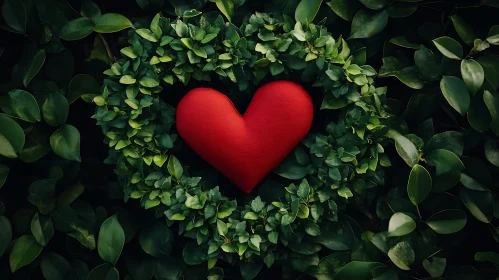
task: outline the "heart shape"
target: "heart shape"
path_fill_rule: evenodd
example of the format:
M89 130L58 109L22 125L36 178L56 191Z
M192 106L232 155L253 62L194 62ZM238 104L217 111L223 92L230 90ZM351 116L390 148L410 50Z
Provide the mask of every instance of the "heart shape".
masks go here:
M288 81L269 82L257 90L245 114L241 116L227 96L213 89L207 88L196 88L187 93L179 103L176 114L176 126L180 135L194 151L228 178L246 193L250 193L260 180L279 164L307 134L312 123L313 115L313 105L309 94L298 84Z

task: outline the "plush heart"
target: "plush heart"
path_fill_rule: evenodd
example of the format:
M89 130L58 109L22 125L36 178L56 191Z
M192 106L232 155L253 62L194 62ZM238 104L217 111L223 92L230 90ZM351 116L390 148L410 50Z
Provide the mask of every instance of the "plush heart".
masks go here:
M309 94L299 85L289 81L277 81L266 84L257 90L245 114L241 116L227 96L213 89L207 88L197 88L188 92L178 105L176 115L176 123L179 134L189 145L198 154L233 182L242 190L247 193L251 192L261 179L280 163L293 148L308 134L313 118L313 106Z

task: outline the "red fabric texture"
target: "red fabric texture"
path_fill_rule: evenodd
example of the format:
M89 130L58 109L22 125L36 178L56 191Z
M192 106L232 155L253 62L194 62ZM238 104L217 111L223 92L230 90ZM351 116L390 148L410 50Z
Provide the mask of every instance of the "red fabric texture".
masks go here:
M241 116L227 96L213 89L207 88L197 88L187 93L178 105L176 113L176 126L180 135L194 151L233 182L244 192L250 193L260 180L279 164L307 134L312 123L313 115L313 106L309 94L298 84L288 81L269 82L257 90L245 114Z

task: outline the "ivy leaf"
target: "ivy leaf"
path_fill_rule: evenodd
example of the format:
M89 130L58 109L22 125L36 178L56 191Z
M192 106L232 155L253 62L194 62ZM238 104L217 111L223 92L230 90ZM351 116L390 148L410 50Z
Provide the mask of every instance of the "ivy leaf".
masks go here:
M398 267L403 270L410 270L410 266L414 263L415 259L415 255L414 251L409 243L405 241L402 241L398 243L388 251L388 255L391 261Z
M23 129L11 118L5 114L0 114L0 154L8 158L17 158L23 147L25 143L25 135Z
M429 173L422 165L417 164L413 166L413 167L410 173L408 182L407 186L407 190L408 196L412 203L417 206L425 200L430 193L432 185L432 181L431 177Z
M317 14L321 5L322 1L323 0L302 0L298 5L295 11L295 18L296 20L305 24L309 24L313 22L313 20Z
M457 15L454 15L449 17L452 21L455 29L461 39L468 45L473 45L475 38L476 38L474 33L472 29L461 17Z
M485 79L485 75L484 71L482 67L479 63L472 59L464 59L461 63L461 74L466 85L471 92L471 93L476 94L481 88L483 84Z
M95 24L91 19L84 17L81 18L74 19L65 24L61 31L60 37L67 41L73 41L82 39L86 37L94 31Z
M81 161L80 152L80 134L78 130L73 126L66 124L54 132L50 137L50 143L51 147L55 154L65 159L70 160L77 161Z
M113 13L107 13L109 14L104 14L94 19L95 26L94 27L94 31L101 33L112 33L120 31L132 27L133 29L133 25L129 19L122 15Z
M369 38L379 33L384 29L388 22L388 13L385 11L374 13L359 10L355 15L352 21L351 31L349 39L362 38Z
M412 232L416 227L416 222L409 216L403 213L399 212L395 213L394 213L390 219L388 229L389 236L403 236L408 234Z
M428 226L436 232L440 234L450 234L458 232L463 229L467 221L467 217L466 213L460 210L456 209L447 209L434 214L429 218L425 222Z
M17 239L14 245L9 258L10 266L12 274L19 269L29 264L37 258L43 248L40 244L36 242L35 238L31 235L23 235Z
M15 89L17 90L12 90L7 94L9 94L10 106L15 114L21 119L32 123L41 121L41 116L40 109L36 100L33 95L28 92L21 90Z
M471 102L470 94L463 80L453 76L444 76L440 83L440 87L443 94L448 103L459 113L464 116L465 113L467 113Z
M99 255L103 260L110 263L114 265L116 264L122 252L125 240L125 234L121 225L118 220L117 215L113 215L105 220L103 224L101 225L99 233L97 246Z
M463 56L463 49L460 43L458 42L452 38L445 36L443 37L437 38L433 40L433 42L439 51L445 56L451 59L457 60L461 60Z
M259 196L258 195L251 203L251 207L253 211L257 213L261 211L263 209L264 205L264 204Z

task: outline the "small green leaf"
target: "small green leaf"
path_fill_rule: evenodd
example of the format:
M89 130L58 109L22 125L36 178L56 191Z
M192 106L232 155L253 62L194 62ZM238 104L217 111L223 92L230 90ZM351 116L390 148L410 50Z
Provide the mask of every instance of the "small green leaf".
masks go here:
M49 217L41 215L38 213L36 213L33 218L31 222L31 231L33 235L37 242L43 246L46 246L52 237L54 233L54 229L52 221L53 220Z
M305 24L309 24L313 22L313 20L317 14L321 5L322 1L323 0L301 0L297 7L295 11L295 20L301 22Z
M350 39L361 38L369 38L379 33L384 29L388 22L388 14L385 10L380 12L375 13L359 10L355 15L352 21L351 33L350 34Z
M29 64L29 68L27 70L24 74L23 81L24 86L27 87L31 81L38 73L41 69L46 59L46 51L42 49L37 52L32 59Z
M460 60L462 59L463 55L463 49L460 43L455 40L452 38L444 36L444 37L437 38L433 40L433 42L439 51L445 56L451 59Z
M413 166L413 167L410 173L408 182L407 187L407 191L409 198L413 204L417 206L425 200L431 191L432 183L432 179L429 173L423 166L417 164Z
M467 113L471 102L470 94L463 80L453 76L444 76L440 83L440 87L443 94L448 103L459 113L464 116L465 113Z
M486 41L492 45L499 45L499 25L496 25L492 27L489 32L486 40L488 40Z
M460 210L456 209L448 209L436 213L426 220L426 224L436 232L440 234L450 234L458 232L463 229L467 221L467 217L466 213Z
M55 127L62 125L66 122L69 112L69 105L67 99L61 94L57 92L50 92L42 107L43 116L45 121L48 124Z
M132 27L133 29L133 25L129 19L122 15L113 13L107 13L109 14L104 14L94 19L95 26L94 27L94 31L101 33L112 33L120 31Z
M403 213L399 212L395 213L394 213L390 219L388 229L389 236L403 236L408 234L412 232L416 227L416 222L409 216Z
M23 147L25 143L25 135L23 129L11 118L5 114L0 114L0 154L8 158L17 158Z
M37 258L43 248L40 244L36 242L35 238L31 235L23 235L16 240L12 250L9 258L10 266L11 270L13 273L19 269L29 264Z
M461 74L466 85L470 91L474 94L478 92L481 88L483 84L485 79L485 75L484 71L482 67L479 63L472 59L464 59L461 63Z
M178 180L182 177L183 171L182 165L180 163L176 157L172 155L169 160L167 166L168 172Z
M7 94L9 94L10 106L15 114L21 119L32 123L41 121L41 116L40 109L36 100L30 93L23 90L12 90Z
M425 269L430 275L431 277L435 277L436 278L441 277L444 273L446 266L447 262L445 258L433 257L433 261L432 262L428 261L428 259L423 260L422 264Z
M226 235L228 231L227 224L225 223L221 220L217 219L217 230L219 235L224 236Z
M468 45L473 45L473 43L475 39L476 38L472 29L461 17L457 15L450 16L450 17L453 23L455 29L461 39Z
M80 134L78 130L73 126L66 124L54 132L50 137L50 143L51 147L55 154L65 159L70 160L77 161L81 161L80 152Z
M409 243L405 241L403 241L398 243L388 251L388 255L391 261L398 267L403 270L410 270L410 266L414 263L415 259L415 255L414 251Z
M101 225L99 233L97 246L99 255L103 260L115 265L119 258L123 249L124 244L125 240L125 235L123 229L118 220L117 215L113 215L105 220L103 224Z
M91 19L84 17L81 18L74 19L65 24L61 32L60 37L65 40L69 41L73 41L83 39L94 31L95 24Z

